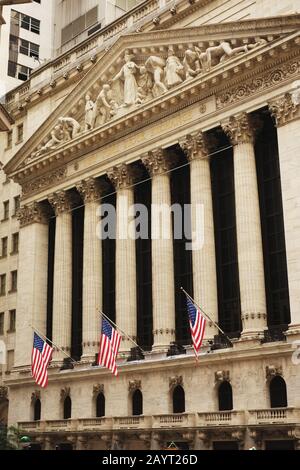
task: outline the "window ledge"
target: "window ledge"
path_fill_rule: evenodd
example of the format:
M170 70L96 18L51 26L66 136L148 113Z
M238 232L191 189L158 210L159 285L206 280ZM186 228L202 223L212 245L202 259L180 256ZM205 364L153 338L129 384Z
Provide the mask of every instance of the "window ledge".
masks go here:
M15 290L10 290L9 289L8 294L12 294L17 293L17 289L13 289Z

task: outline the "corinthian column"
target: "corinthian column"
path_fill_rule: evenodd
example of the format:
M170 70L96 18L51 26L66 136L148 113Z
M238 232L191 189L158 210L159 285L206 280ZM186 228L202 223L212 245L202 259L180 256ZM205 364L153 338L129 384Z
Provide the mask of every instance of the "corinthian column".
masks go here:
M16 327L15 358L15 366L22 366L29 365L31 361L31 353L33 341L33 332L32 327L37 328L41 333L46 334L47 302L47 284L48 262L48 215L41 204L37 203L32 204L21 207L18 216L20 223L20 245L18 287Z
M292 334L291 341L296 333L300 335L300 256L299 248L300 232L300 197L299 186L300 164L299 153L300 155L300 89L299 87L279 97L274 101L269 104L270 111L276 120L280 168L280 173L284 219L285 238L288 278L291 319L291 323L287 335Z
M77 186L77 189L83 198L85 206L84 219L84 236L83 259L83 354L83 358L89 359L93 359L98 349L100 334L101 319L99 310L102 310L102 243L99 237L97 227L100 222L100 215L99 211L100 205L100 187L98 183L94 178L91 178L80 182Z
M72 307L72 215L71 211L72 207L68 194L64 191L60 191L51 195L48 199L55 212L56 218L55 246L54 263L53 309L53 342L69 355L71 351ZM65 357L61 351L56 351L54 358L56 360L63 360Z
M193 273L193 277L194 297L199 306L207 313L214 322L218 322L218 306L215 249L214 226L213 216L212 197L209 157L209 145L207 137L201 132L191 136L187 136L180 144L185 153L190 164L191 222L192 232L194 241L192 245ZM205 339L211 338L219 332L212 322L208 322L205 333Z
M170 180L168 171L170 168L170 161L165 153L162 149L158 149L141 158L152 178L152 207L151 226L152 248L152 286L153 308L153 328L154 340L153 349L162 350L168 349L170 342L175 341L175 306L174 283L173 244L171 212L171 199Z
M245 112L223 121L222 126L234 147L234 170L237 236L239 276L243 330L242 336L251 336L266 329L266 303L264 273L263 255L261 227L259 201L254 146L255 131L253 123Z
M129 166L123 164L113 168L108 172L108 176L113 184L117 192L116 205L116 324L128 335L136 340L137 322L137 305L136 282L136 262L135 239L135 226L133 221L129 217L129 210L134 205L133 178L133 173ZM134 346L125 336L122 340L120 351L127 352Z

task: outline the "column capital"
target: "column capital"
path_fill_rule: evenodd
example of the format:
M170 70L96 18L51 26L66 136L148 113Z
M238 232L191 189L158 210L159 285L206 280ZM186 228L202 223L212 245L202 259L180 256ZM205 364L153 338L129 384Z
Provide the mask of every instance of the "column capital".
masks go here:
M179 141L179 145L185 154L188 160L191 161L197 159L207 159L210 151L211 143L207 135L201 131L197 132L197 133L188 135L184 138Z
M237 145L243 143L254 143L255 135L260 127L258 119L255 119L251 116L244 112L235 115L230 117L222 121L221 124L223 130L230 140L232 145Z
M156 148L158 149L153 150L142 156L142 161L144 165L147 169L151 177L165 173L170 170L171 166L171 162L169 156L165 150L161 148Z
M52 194L48 196L48 200L52 207L54 211L56 216L57 216L63 213L71 210L73 206L71 197L66 191L62 190Z
M76 188L80 194L85 204L87 203L96 201L100 199L102 195L105 190L105 183L100 181L95 178L92 177L87 179L83 180L76 184Z
M115 166L108 170L107 175L110 180L114 186L116 190L125 189L133 185L135 180L135 175L136 177L134 170L129 165L125 164L121 164L116 166Z
M271 114L275 119L277 128L286 124L292 120L296 117L300 110L300 91L296 90L295 92L291 93L286 93L280 97L275 100L268 103L269 109Z
M22 206L18 211L17 217L20 222L21 228L28 225L35 223L40 223L47 224L49 219L49 212L42 204L37 202L34 202L27 205Z

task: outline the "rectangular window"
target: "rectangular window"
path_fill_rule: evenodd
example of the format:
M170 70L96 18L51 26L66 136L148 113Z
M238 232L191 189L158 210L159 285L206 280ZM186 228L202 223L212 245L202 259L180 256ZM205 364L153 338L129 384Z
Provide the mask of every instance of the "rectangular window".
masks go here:
M14 196L14 215L17 215L17 213L20 208L20 196L16 196L15 198Z
M19 250L19 233L14 233L12 236L12 254L17 254Z
M4 312L1 312L0 315L0 336L3 336L4 334L4 320L5 316Z
M14 352L15 351L12 350L8 351L7 356L7 371L9 374L12 369L14 365Z
M23 39L20 39L20 43L19 50L20 54L23 54L27 56L32 57L39 58L39 45L35 44Z
M40 20L34 18L27 15L21 14L20 17L20 24L21 28L22 28L37 34L40 34Z
M7 257L8 238L7 237L3 237L1 240L1 246L2 250L1 255L2 258Z
M6 294L6 274L2 274L1 276L0 274L0 296L5 296Z
M16 328L16 310L14 309L9 311L9 332L15 332Z
M23 141L23 124L21 124L17 126L17 143L19 143Z
M4 201L3 204L3 220L8 220L9 218L9 201Z
M10 292L16 292L17 290L17 272L16 270L11 272L11 288Z
M8 75L11 77L19 79L17 80L25 81L29 79L30 75L32 69L28 67L18 64L17 63L13 61L9 61L8 64Z
M13 134L11 130L7 132L7 147L5 148L10 149L12 148L12 140Z
M224 332L234 337L238 337L241 330L241 312L238 261L237 252L237 242L234 181L233 152L231 150L225 150L211 158L211 170L213 201L213 205L215 236L216 262L217 272L218 294L219 323ZM228 145L225 140L221 145Z

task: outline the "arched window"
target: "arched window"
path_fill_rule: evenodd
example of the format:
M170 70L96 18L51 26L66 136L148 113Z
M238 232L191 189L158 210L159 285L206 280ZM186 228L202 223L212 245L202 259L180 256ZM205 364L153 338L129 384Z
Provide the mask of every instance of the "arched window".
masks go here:
M97 396L96 401L96 417L104 417L105 415L105 397L103 393L99 393Z
M219 411L233 410L233 403L232 388L229 382L225 381L220 384L218 391Z
M41 403L40 399L36 399L34 403L34 421L40 421L41 417Z
M173 393L173 413L184 413L185 411L185 393L183 387L179 385L178 385L174 388Z
M68 396L67 396L64 401L64 405L63 409L64 419L70 419L71 417L71 413L72 405L71 398Z
M132 415L135 416L142 415L143 413L143 397L142 392L138 389L136 390L135 390L132 396Z
M271 408L286 407L287 407L287 393L286 384L283 378L279 376L275 376L271 381L269 386L270 392L270 396Z

